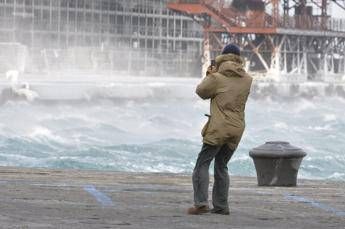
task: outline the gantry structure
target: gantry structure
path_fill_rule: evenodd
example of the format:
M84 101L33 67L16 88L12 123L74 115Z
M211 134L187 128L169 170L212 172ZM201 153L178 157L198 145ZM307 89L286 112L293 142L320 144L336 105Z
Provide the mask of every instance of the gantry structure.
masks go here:
M298 81L315 80L334 81L341 80L345 74L345 19L336 19L331 15L330 6L331 2L344 10L345 15L345 1L341 0L237 0L230 1L219 0L178 0L168 2L168 9L190 17L197 22L202 25L204 33L203 58L204 68L208 66L210 60L220 53L225 44L233 42L241 46L242 52L248 63L247 67L249 71L257 73L266 77L279 80Z

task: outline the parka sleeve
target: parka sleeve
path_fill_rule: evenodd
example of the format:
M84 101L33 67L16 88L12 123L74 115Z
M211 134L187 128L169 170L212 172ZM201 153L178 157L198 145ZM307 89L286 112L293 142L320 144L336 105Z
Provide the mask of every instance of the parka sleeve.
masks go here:
M205 100L208 99L215 97L217 88L216 77L212 74L210 74L204 78L201 83L197 86L196 90L196 94Z

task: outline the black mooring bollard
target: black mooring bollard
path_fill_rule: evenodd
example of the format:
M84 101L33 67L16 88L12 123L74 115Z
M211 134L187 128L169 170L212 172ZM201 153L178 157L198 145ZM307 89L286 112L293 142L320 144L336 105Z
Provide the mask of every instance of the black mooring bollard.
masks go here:
M265 144L255 148L251 150L249 154L253 159L255 166L257 174L258 186L297 186L297 178L298 170L302 161L303 157L307 154L301 149L291 145L287 142L277 141L267 142Z

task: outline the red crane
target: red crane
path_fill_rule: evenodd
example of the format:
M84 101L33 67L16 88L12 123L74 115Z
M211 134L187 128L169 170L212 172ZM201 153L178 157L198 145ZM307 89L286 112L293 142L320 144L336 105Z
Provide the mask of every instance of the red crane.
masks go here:
M341 7L345 5L343 0L281 0L235 0L231 1L219 0L177 0L168 2L167 8L190 17L202 25L204 32L204 67L208 66L210 59L219 54L226 43L234 42L241 46L243 55L248 61L248 69L255 72L271 73L277 79L285 79L304 80L308 78L319 78L323 75L330 73L334 75L345 73L345 19L332 19L328 13L329 3L334 2Z

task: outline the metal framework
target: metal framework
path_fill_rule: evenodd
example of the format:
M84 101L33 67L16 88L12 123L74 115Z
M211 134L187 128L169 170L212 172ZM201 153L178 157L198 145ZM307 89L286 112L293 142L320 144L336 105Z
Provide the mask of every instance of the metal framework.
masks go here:
M76 70L102 72L100 71L119 73L126 75L173 76L200 76L200 61L202 53L202 27L189 18L170 11L166 8L167 0L0 0L0 43L17 43L28 47L28 54L26 71L46 71L51 72L69 69ZM0 52L0 72L4 72L8 67L9 53ZM14 54L12 62L16 62ZM9 49L14 45L8 44Z
M308 79L330 81L340 80L344 76L345 70L345 19L333 19L328 12L330 2L334 2L340 6L345 6L345 1L335 0L264 0L260 1L250 0L233 0L231 4L223 0L182 0L178 1L170 1L168 5L169 9L192 18L203 26L204 34L204 69L209 63L210 59L219 54L224 45L230 42L235 42L241 46L243 54L248 61L248 70L258 73L265 73L260 75L278 80L299 81L304 81Z

